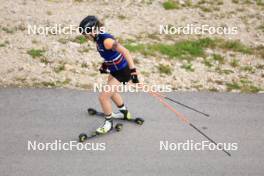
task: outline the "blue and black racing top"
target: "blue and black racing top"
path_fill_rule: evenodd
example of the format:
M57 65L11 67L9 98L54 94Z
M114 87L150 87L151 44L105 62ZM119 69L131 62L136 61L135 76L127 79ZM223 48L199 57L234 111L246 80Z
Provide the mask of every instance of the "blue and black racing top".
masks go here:
M104 40L110 38L115 40L115 39L111 34L105 33L100 33L96 36L95 40L97 44L97 50L100 54L107 66L110 71L111 72L115 72L124 68L128 65L127 61L126 60L122 54L117 51L110 49L109 50L104 47Z

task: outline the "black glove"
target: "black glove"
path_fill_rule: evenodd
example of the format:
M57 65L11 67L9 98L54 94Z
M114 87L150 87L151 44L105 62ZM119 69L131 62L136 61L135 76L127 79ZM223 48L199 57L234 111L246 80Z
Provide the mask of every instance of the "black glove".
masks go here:
M99 69L100 73L103 74L107 74L108 73L107 68L107 66L105 62L104 61Z
M136 69L134 68L132 69L130 69L131 75L131 79L133 83L139 83L138 77L136 71Z

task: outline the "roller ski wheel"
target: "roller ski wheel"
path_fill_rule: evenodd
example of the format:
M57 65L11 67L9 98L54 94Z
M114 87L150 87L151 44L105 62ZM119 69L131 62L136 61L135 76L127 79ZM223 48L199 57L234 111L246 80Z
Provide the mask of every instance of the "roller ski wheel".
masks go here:
M134 120L136 124L141 125L143 125L144 121L145 120L141 118L137 118Z
M85 142L83 141L87 140L88 137L87 134L83 133L82 132L79 136L79 142Z
M115 128L117 132L121 131L123 127L123 124L119 123L115 125Z
M89 115L96 115L97 113L97 111L96 110L92 108L88 108L88 110L87 110Z

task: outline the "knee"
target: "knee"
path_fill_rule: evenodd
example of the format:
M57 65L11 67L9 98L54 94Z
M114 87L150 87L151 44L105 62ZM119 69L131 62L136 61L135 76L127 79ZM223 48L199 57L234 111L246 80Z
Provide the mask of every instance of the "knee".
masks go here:
M100 93L99 96L99 101L102 102L109 100L111 98L105 93Z

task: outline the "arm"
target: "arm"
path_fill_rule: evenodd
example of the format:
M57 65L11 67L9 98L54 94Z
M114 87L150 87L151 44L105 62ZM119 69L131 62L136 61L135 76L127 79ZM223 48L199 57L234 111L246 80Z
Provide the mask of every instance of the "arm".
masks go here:
M130 69L134 69L135 67L134 62L131 56L131 55L128 50L116 41L110 38L109 38L105 40L104 41L104 45L106 49L110 49L115 50L122 54L124 56L128 63Z
M133 83L139 83L139 82L136 69L134 63L134 62L128 50L116 41L110 38L104 41L104 46L106 49L110 49L115 50L122 54L124 56L128 63L129 68L131 72L131 79Z

